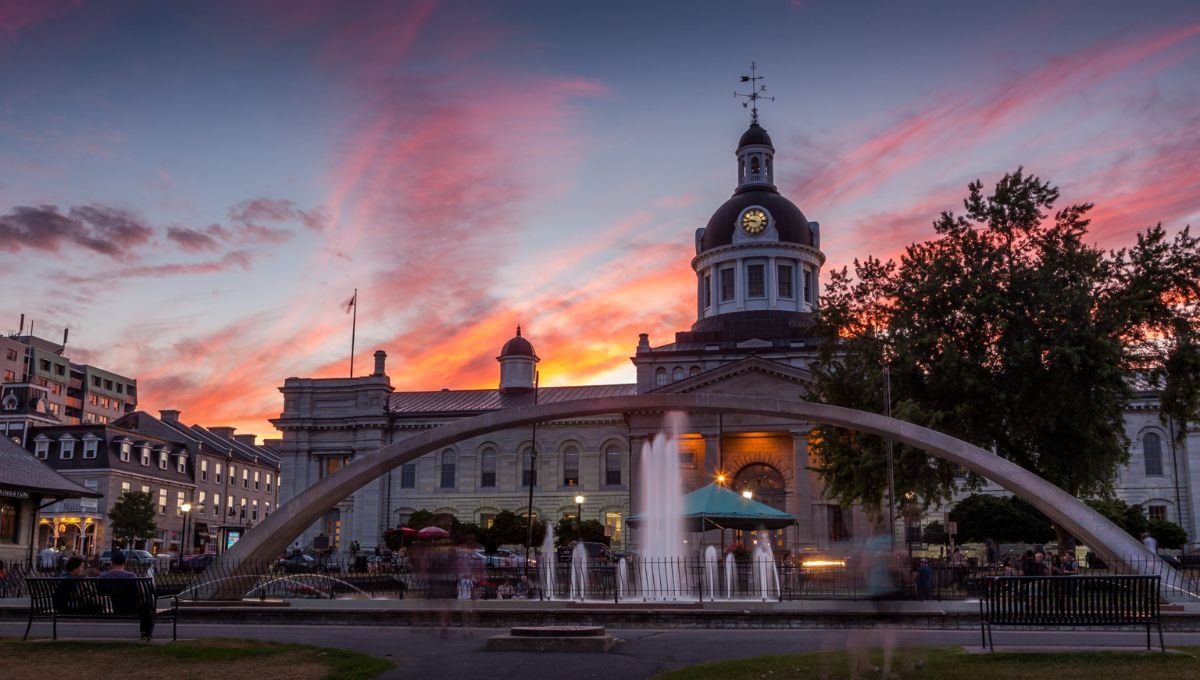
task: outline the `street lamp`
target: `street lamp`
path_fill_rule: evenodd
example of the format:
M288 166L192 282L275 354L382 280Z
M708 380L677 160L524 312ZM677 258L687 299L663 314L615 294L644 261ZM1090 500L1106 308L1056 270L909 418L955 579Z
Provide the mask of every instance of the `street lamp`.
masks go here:
M575 497L575 501L577 505L577 528L578 540L582 540L582 507L585 501L585 497L581 494L577 494Z
M182 564L183 560L186 555L188 536L188 527L192 506L188 501L179 506L184 515L183 532L181 539L180 554L180 563Z
M750 489L746 489L741 494L745 499L750 500L752 499L753 495L752 491Z

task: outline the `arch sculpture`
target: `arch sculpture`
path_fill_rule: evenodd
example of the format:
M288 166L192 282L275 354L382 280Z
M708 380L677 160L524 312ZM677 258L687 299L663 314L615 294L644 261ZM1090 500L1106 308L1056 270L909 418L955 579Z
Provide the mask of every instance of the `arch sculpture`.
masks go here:
M986 450L940 432L878 414L804 401L723 395L653 394L621 397L609 397L525 406L471 417L409 436L358 458L335 473L323 479L277 509L221 557L217 564L232 572L242 563L263 563L282 553L292 540L330 508L366 484L402 464L466 438L543 421L614 413L683 411L695 413L729 413L803 420L889 437L959 465L993 481L1032 504L1054 522L1063 527L1109 561L1139 574L1165 574L1172 570L1129 534L1065 491L1025 469Z

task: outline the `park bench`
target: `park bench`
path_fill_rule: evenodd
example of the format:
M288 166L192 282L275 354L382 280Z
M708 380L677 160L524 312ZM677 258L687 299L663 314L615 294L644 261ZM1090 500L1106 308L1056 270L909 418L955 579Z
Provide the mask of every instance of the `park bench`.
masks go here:
M1126 626L1146 626L1147 649L1151 649L1151 626L1157 626L1161 650L1165 652L1160 615L1159 576L996 576L983 579L984 586L980 602L982 645L994 651L991 626L1055 627Z
M172 640L177 639L178 599L172 596L170 607L159 608L153 578L126 578L28 577L26 581L30 599L29 621L23 640L27 639L35 619L51 619L53 623L53 638L57 640L57 623L59 619L86 620L134 620L140 622L144 616L156 620L169 617L172 621Z

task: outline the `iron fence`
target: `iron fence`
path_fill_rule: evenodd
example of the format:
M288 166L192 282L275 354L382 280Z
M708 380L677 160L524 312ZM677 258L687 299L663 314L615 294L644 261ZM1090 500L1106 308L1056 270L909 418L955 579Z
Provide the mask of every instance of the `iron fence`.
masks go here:
M598 559L561 561L549 554L538 566L500 566L469 559L443 562L336 558L232 564L214 563L200 570L156 569L152 572L158 594L189 600L213 599L368 598L423 598L522 599L624 602L715 601L725 600L758 601L817 599L908 599L961 600L981 597L988 577L1021 575L1018 570L1006 565L955 565L932 559L926 582L918 577L917 562L902 561L888 565L882 588L879 571L852 559L819 562L707 560L696 557L654 559L634 556L616 562ZM1200 601L1200 567L1161 570L1162 592L1166 599ZM0 580L0 597L28 597L25 577L56 575L57 569L39 569L26 562L8 565L7 578ZM1151 566L1141 557L1119 564L1078 568L1077 575L1143 575ZM145 567L132 570L149 576Z

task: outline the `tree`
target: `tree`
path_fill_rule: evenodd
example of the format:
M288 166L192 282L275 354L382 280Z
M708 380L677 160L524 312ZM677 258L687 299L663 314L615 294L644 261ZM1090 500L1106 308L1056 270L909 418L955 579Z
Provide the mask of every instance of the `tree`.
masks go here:
M124 547L131 547L136 539L154 536L157 530L153 500L149 493L125 491L121 493L109 511L110 528L113 538L121 542Z
M890 410L895 417L939 430L986 448L1033 471L1076 496L1102 495L1110 490L1118 466L1128 460L1122 406L1130 394L1129 380L1135 373L1161 386L1163 412L1181 423L1195 421L1200 395L1200 247L1187 228L1171 239L1160 225L1145 230L1131 248L1107 253L1087 243L1089 203L1053 210L1059 190L1020 169L1003 177L989 196L978 181L969 184L962 216L946 211L934 222L935 239L907 247L898 263L870 258L831 274L815 329L821 340L812 396L823 402L877 412ZM881 438L822 426L813 437L817 464L832 497L878 510L887 487L884 447ZM947 500L965 481L956 466L905 446L895 446L895 481L900 494L912 493L925 506ZM967 475L966 487L980 481ZM884 400L890 382L891 404Z
M1185 529L1178 524L1165 520L1153 519L1148 522L1148 531L1156 540L1159 547L1167 549L1180 549L1187 543L1188 535Z
M1087 505L1101 514L1134 537L1139 539L1147 532L1149 525L1141 504L1131 505L1113 497L1107 499L1090 499L1086 501Z
M944 545L948 543L949 535L944 525L939 521L932 521L923 528L922 536L924 543L939 545Z
M558 548L570 545L574 541L581 540L587 542L594 542L609 545L610 539L605 533L605 525L596 520L586 520L579 524L572 518L564 518L559 521L555 529L555 543Z
M1006 542L1041 543L1053 538L1054 531L1049 521L1032 506L1018 498L978 494L972 494L955 505L950 514L950 519L958 524L957 538L959 542L983 541L989 539Z

